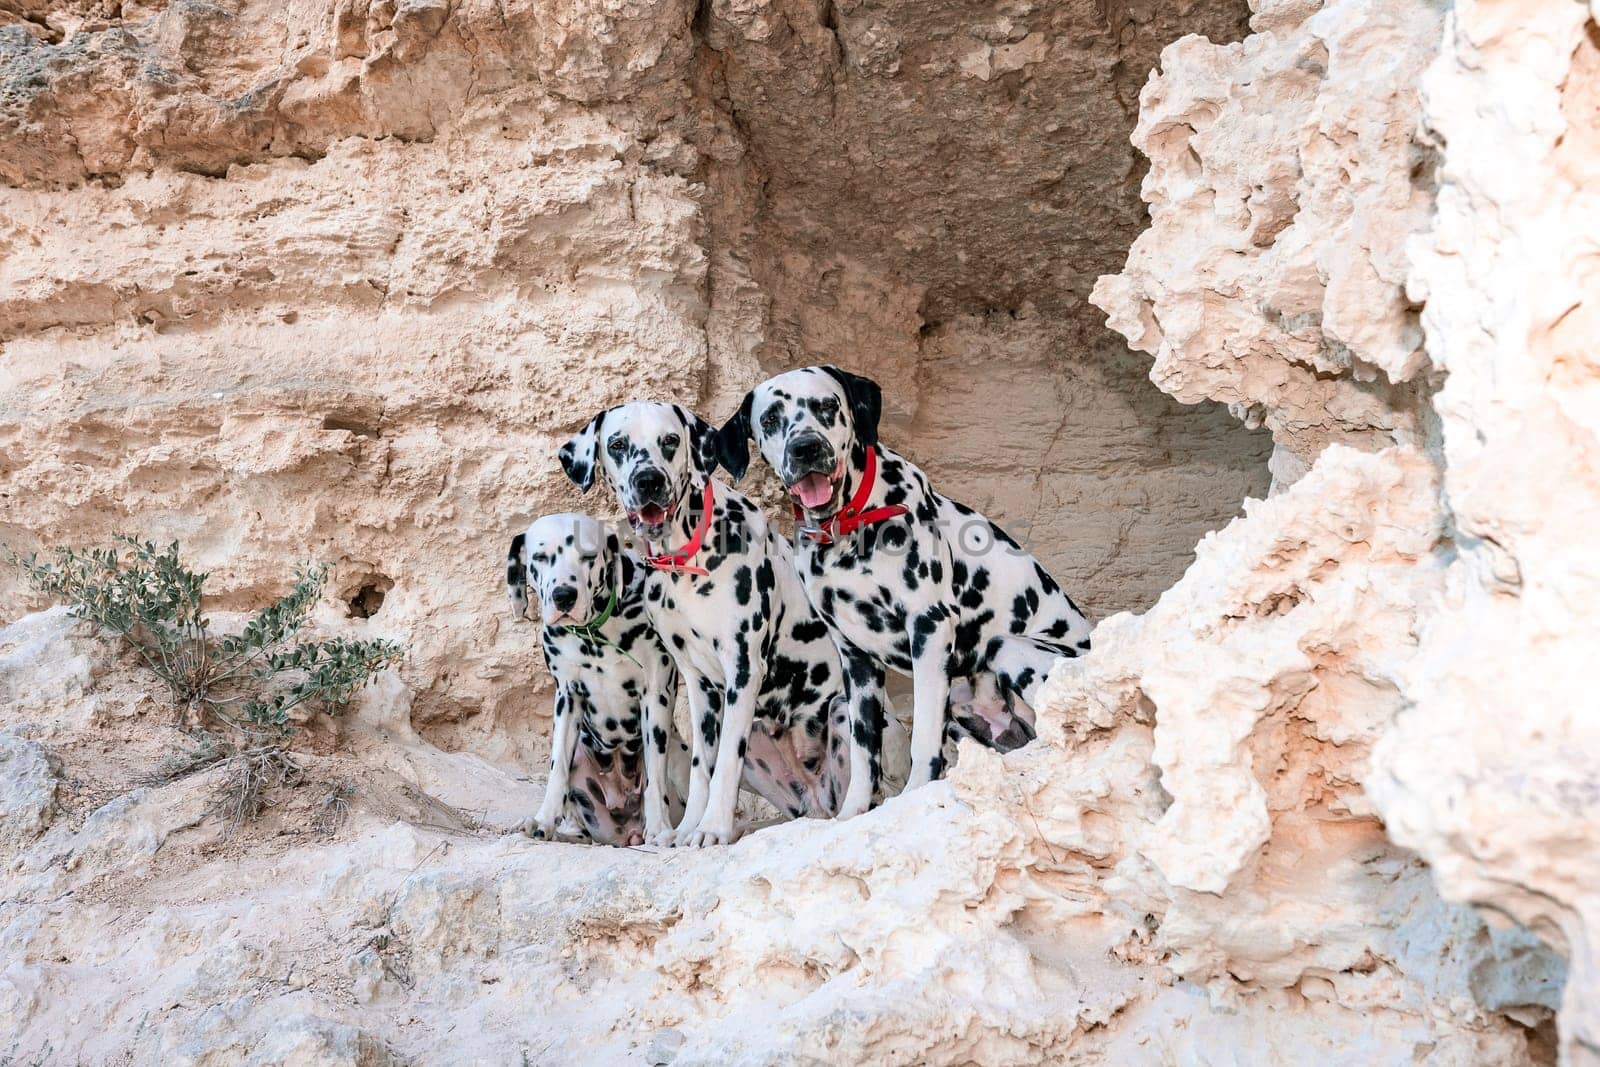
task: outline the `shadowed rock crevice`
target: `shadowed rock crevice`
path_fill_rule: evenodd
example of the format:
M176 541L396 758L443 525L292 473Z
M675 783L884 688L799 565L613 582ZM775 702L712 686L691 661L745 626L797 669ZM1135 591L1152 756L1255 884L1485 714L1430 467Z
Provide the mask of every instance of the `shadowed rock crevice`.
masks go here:
M1245 430L1215 403L1184 409L1157 391L1087 299L1097 275L1118 267L1147 216L1137 188L1145 163L1129 142L1139 88L1163 44L1188 31L1230 41L1245 32L1244 6L1210 2L1172 10L1075 6L1012 10L971 3L817 5L779 1L752 5L709 4L700 30L719 101L745 144L740 165L709 176L711 217L726 215L711 249L710 286L744 295L726 314L761 321L734 331L713 299L710 338L718 373L711 392L726 409L752 376L822 358L874 376L887 387L886 435L905 446L949 491L1009 523L1095 615L1145 606L1182 571L1194 540L1230 517L1240 499L1266 491L1267 436Z

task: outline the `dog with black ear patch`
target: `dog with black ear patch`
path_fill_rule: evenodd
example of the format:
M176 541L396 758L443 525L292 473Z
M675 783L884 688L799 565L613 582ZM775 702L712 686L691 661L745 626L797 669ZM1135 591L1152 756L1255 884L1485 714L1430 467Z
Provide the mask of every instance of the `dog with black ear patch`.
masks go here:
M554 514L540 518L512 539L507 564L507 586L514 617L526 617L533 596L543 621L541 640L548 670L556 682L550 775L542 804L524 829L533 838L551 838L564 809L574 815L592 840L613 845L634 845L671 828L682 812L689 754L676 735L672 716L678 689L678 672L644 610L646 575L642 562L594 518L577 514Z
M1034 737L1032 704L1052 664L1087 652L1091 627L1082 612L1036 560L988 518L934 490L924 472L877 439L882 394L876 382L832 367L816 366L791 371L763 381L744 398L738 413L718 431L719 460L736 483L748 468L750 439L788 488L796 518L801 579L812 604L828 625L844 664L852 737L850 787L838 815L847 817L868 809L880 771L886 670L910 674L914 688L909 790L942 775L942 744L950 717L976 739L1006 752Z
M692 726L690 781L685 814L677 828L652 837L652 844L698 847L729 843L734 837L734 810L741 781L790 817L830 816L837 806L848 764L843 742L843 687L837 650L812 609L794 567L791 546L746 497L711 476L716 466L715 431L705 422L676 404L634 403L603 410L559 449L559 458L570 479L586 492L599 475L610 486L634 530L648 545L645 607L687 683Z

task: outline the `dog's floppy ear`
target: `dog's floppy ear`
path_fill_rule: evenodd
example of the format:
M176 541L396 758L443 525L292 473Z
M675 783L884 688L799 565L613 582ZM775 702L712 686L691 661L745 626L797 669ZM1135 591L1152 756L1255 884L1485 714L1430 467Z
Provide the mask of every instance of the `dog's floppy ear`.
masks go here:
M841 383L844 388L857 435L863 444L870 447L877 443L879 418L881 414L882 394L879 385L870 379L845 371L833 366L827 366L823 369Z
M516 534L511 542L507 560L507 589L514 618L525 618L528 605L526 571L524 553L526 538L525 532Z
M558 452L558 458L569 479L585 493L592 487L595 470L599 461L599 441L600 429L606 414L613 409L608 408L598 414L582 429L561 446Z
M691 450L691 461L695 469L701 476L709 477L717 467L716 432L704 419L675 403L673 407L685 426L689 445Z
M716 433L716 458L726 468L733 483L737 484L746 473L749 463L749 453L748 444L751 433L750 420L754 391L745 395L737 412Z

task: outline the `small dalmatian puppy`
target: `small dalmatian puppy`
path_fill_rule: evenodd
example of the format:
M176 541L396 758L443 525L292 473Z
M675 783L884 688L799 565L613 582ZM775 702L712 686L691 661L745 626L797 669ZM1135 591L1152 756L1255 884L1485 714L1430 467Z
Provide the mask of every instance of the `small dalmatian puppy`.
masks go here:
M922 470L877 441L882 392L875 382L831 367L805 367L758 384L718 435L719 459L736 483L748 467L750 438L790 491L798 529L800 571L807 593L833 634L843 661L851 711L850 786L839 815L847 818L869 807L880 770L885 668L911 675L914 697L909 790L938 777L943 771L942 745L950 716L977 739L1006 752L1033 739L1033 702L1051 666L1062 657L1077 657L1090 648L1088 620L1042 566L985 516L934 491Z
M715 468L714 430L676 404L633 403L602 411L560 449L559 458L571 481L587 492L599 470L625 511L632 529L650 545L645 606L688 685L692 755L686 812L677 830L652 837L652 844L698 847L729 843L734 835L734 809L741 781L790 817L830 816L836 808L848 765L841 736L844 714L839 658L827 628L812 611L795 569L789 544L745 496L710 477Z
M669 829L680 814L689 753L675 735L672 716L678 688L678 672L644 610L646 573L642 563L594 518L576 513L543 516L513 538L508 556L507 585L514 616L526 617L531 588L542 610L542 645L547 666L556 683L551 771L542 805L524 829L533 837L551 837L566 805L594 841L630 846Z

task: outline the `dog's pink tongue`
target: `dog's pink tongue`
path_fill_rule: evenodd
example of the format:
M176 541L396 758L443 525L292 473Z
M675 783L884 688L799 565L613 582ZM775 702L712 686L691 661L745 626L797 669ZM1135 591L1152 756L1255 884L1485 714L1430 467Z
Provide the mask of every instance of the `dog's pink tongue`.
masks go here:
M832 494L832 484L824 473L812 473L807 475L791 487L791 492L798 497L804 507L811 509L819 508L828 502Z

